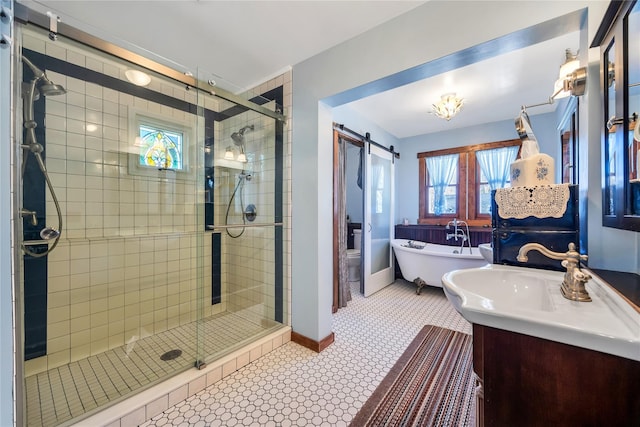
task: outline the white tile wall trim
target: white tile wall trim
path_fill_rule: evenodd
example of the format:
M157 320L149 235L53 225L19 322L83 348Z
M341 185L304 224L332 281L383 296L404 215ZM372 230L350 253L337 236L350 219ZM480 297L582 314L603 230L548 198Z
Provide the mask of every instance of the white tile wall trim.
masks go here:
M234 372L251 361L251 362L290 341L291 331L290 326L283 326L281 329L246 346L208 365L200 370L192 368L110 407L72 425L78 427L94 427L98 426L119 427L130 427L139 425L155 416Z

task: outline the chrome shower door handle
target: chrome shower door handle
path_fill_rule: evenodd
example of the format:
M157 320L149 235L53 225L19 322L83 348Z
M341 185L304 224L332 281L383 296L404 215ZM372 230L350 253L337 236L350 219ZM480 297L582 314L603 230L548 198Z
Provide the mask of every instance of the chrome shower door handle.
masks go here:
M5 48L7 48L11 46L13 42L11 37L9 35L5 34L1 34L0 39L0 47Z

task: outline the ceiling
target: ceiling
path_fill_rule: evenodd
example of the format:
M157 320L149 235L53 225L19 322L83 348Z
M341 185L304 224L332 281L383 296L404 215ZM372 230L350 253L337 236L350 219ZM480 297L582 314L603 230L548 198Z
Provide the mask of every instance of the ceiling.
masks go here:
M439 75L355 101L349 104L352 109L398 138L402 138L515 118L519 113L521 107L548 102L553 92L554 83L558 77L559 66L565 61L565 50L570 47L575 54L579 45L579 32L573 32L541 43L500 55ZM441 94L455 93L466 101L460 113L448 121L432 114L432 104L440 100ZM554 103L527 109L529 116L554 111L558 105Z
M425 1L271 1L220 1L192 0L170 1L41 1L23 0L19 2L41 12L51 11L57 13L63 22L183 71L213 70L204 77L202 71L197 74L201 79L213 78L222 87L233 92L239 92L281 74L296 64L421 5ZM364 117L398 138L402 138L513 118L519 113L520 106L542 103L549 99L566 48L578 49L579 38L575 32L423 80L353 102L348 105ZM449 122L429 113L434 102L447 92L454 92L466 100L462 111ZM530 115L553 111L555 104L528 110Z

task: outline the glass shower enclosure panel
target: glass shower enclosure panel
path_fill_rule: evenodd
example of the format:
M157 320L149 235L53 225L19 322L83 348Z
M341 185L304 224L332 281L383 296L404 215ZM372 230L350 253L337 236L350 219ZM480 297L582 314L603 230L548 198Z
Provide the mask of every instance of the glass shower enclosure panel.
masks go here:
M61 30L54 41L38 22L50 22L35 12L28 15L36 21L16 24L15 128L18 140L13 171L15 202L22 220L16 244L20 249L20 280L16 285L18 326L24 345L19 349L18 368L24 379L24 393L17 398L28 426L57 425L79 420L191 368L199 368L281 328L287 318L283 268L283 164L284 128L281 93L235 95L213 85L210 75L199 70L189 76L112 45L74 29L72 39Z
M202 145L198 141L197 93L170 79L147 71L150 82L145 88L127 80L129 70L141 71L137 66L61 36L53 42L46 32L34 26L20 27L19 61L16 65L21 87L15 127L22 134L17 170L23 233L19 243L22 250L21 323L24 339L22 352L27 425L55 425L81 417L193 366L197 356L197 293L202 279L198 253L201 242L203 216L198 214L199 183L202 169Z
M205 278L205 290L210 285L212 291L203 297L206 312L198 330L203 361L214 360L280 328L285 317L282 263L283 232L282 227L283 123L271 117L239 106L228 100L217 98L215 102L218 112L212 126L206 125L204 156L205 161L204 186L206 246L212 249L204 258L211 258L212 268L211 280ZM264 108L274 112L278 107L276 101L254 97L250 101L258 103Z

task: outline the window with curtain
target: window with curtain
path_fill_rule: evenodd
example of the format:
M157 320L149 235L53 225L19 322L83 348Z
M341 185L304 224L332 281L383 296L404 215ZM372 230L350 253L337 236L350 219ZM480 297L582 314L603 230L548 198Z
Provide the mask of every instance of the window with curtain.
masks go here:
M517 146L510 146L486 150L481 150L476 153L476 158L480 172L480 177L478 185L478 214L491 214L491 191L500 188L510 186L510 165L516 159L519 147Z
M490 225L491 190L509 185L509 166L517 157L521 143L519 139L510 140L418 153L419 169L419 224L445 224L452 218L463 219L471 225Z
M459 156L455 154L450 155L427 157L426 160L429 179L428 185L429 201L428 213L438 215L455 212L457 208L457 178L458 160Z

